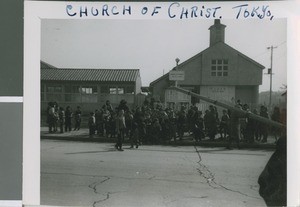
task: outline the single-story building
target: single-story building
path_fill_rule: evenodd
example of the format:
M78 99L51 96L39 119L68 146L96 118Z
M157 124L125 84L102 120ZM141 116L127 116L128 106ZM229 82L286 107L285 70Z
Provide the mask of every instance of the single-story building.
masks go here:
M78 106L82 107L82 111L92 111L101 108L105 103L108 99L115 108L122 99L126 100L129 107L132 108L140 104L142 98L138 95L141 93L141 79L139 69L85 69L63 68L57 68L51 65L41 61L41 109L45 111L49 102L57 102L59 105L64 107L69 106L74 109Z

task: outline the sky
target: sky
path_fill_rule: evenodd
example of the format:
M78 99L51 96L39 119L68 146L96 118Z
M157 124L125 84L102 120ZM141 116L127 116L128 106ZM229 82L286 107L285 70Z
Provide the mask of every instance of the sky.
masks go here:
M71 20L43 19L41 31L41 60L54 66L60 68L88 68L111 69L140 69L140 72L143 86L149 86L150 83L171 70L176 64L175 58L179 58L181 63L209 47L209 27L214 24L214 20ZM221 23L226 25L225 34L225 43L236 49L266 67L263 72L263 82L259 89L261 91L268 91L270 88L270 76L265 74L271 63L271 50L266 48L272 46L277 47L273 52L273 91L283 90L282 87L287 84L287 52L286 19L260 20L238 20L222 19Z

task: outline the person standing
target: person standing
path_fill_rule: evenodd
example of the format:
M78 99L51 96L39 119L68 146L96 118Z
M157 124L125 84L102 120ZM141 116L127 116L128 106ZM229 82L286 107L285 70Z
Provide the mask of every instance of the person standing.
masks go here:
M122 147L122 143L124 139L124 135L126 127L125 121L124 110L119 110L118 115L116 118L116 126L117 138L117 142L115 146L119 151L123 151Z
M181 106L181 109L178 114L177 123L177 127L179 139L181 141L183 139L185 128L186 120L186 116L185 107L183 106Z
M51 102L48 103L47 112L47 121L49 129L49 133L52 133L53 132L54 122L54 114L55 110L53 106L53 103Z
M260 131L261 135L259 136L262 136L262 142L265 143L267 142L268 134L268 125L264 123L261 123L260 126ZM265 106L261 106L260 111L260 116L261 116L265 118L269 119L269 115L266 107Z
M214 141L216 133L217 133L217 120L216 113L215 109L213 105L210 105L209 108L209 110L206 116L207 128L207 133L211 141Z
M111 114L113 112L113 108L109 100L107 100L105 104L104 104L102 108L109 111Z
M279 107L274 107L273 114L272 112L271 118L273 121L280 122L281 116ZM275 139L275 143L276 143L280 135L280 128L278 128L272 127L272 131Z
M53 122L54 126L54 132L57 132L57 130L59 122L59 108L57 102L54 102L54 115L53 113L54 119L54 124Z
M95 114L96 113L92 112L91 111L90 116L88 120L89 131L89 135L92 136L95 134L96 125L96 121Z
M65 112L63 108L64 107L59 107L58 116L59 114L59 119L60 133L63 133L63 127L65 123Z
M139 132L138 125L135 121L132 125L132 130L130 138L131 146L130 148L133 148L135 144L136 148L138 148L138 144Z
M223 114L221 118L220 127L220 135L222 140L224 138L225 140L228 134L229 122L230 119L229 116L227 112L228 111L224 109L223 112Z
M72 115L72 111L70 107L71 106L67 106L65 113L65 132L70 131L71 131L71 123Z
M75 112L75 126L74 130L79 130L81 125L81 114L82 114L80 106L77 106L77 110Z
M194 137L196 142L200 142L204 136L204 131L203 133L204 125L204 120L202 116L202 111L197 111L194 116Z
M226 148L228 149L232 149L231 146L232 142L235 141L237 142L238 149L240 149L240 118L242 117L240 113L237 111L233 110L231 113L230 118L230 132L229 137L228 144ZM242 110L242 109L241 105L238 104L235 106L238 110Z

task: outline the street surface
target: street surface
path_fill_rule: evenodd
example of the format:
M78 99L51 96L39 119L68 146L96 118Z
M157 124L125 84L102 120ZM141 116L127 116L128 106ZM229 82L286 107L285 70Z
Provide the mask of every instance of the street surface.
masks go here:
M122 207L126 206L135 207L147 206L152 207L162 207L237 206L266 206L258 191L259 187L257 183L258 177L269 159L273 151L268 151L261 149L251 150L241 149L227 150L223 148L209 148L189 146L149 146L143 145L136 149L129 149L128 145L124 147L124 151L116 151L113 144L64 141L41 140L41 205L70 206L113 206Z

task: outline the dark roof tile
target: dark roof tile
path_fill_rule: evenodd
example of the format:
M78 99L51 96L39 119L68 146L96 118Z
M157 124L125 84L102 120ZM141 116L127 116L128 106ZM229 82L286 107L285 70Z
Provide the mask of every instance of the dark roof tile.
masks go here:
M139 69L69 69L63 68L65 69L51 68L41 68L41 80L56 81L104 81L108 82L112 81L129 82L134 82L139 76Z

